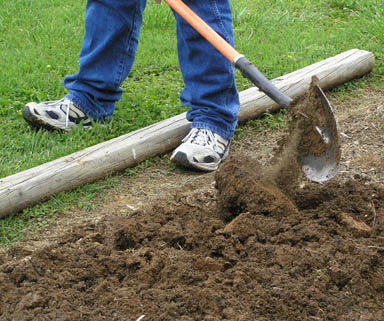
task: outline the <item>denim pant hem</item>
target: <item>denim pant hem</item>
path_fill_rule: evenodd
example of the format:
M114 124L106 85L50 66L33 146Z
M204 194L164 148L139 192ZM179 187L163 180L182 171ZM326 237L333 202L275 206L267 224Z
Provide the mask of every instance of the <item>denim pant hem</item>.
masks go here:
M194 122L193 124L192 122L191 128L197 128L204 129L208 129L224 138L224 139L231 140L234 134L234 131L231 132L225 131L221 128L209 123L204 122Z
M77 95L76 92L74 92L70 91L64 98L68 99L73 103L82 111L89 117L96 121L99 118L104 117L103 115L99 115L95 114L95 110L93 108L89 108L86 101L84 100L82 95L81 94Z

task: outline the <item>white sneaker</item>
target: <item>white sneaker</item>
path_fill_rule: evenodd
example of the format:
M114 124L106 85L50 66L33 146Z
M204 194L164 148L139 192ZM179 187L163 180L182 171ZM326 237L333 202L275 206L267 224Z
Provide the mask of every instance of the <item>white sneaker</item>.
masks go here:
M84 128L92 128L92 123L89 117L68 99L63 98L63 99L55 101L50 101L39 103L31 102L24 106L22 113L24 119L31 125L38 128L43 128L51 130L54 129L58 129L66 131L70 131L74 127L78 126L81 121Z
M225 139L208 129L193 128L186 137L182 140L182 144L174 151L171 157L171 161L182 166L207 171L212 171L216 170L221 162L228 156L230 141Z

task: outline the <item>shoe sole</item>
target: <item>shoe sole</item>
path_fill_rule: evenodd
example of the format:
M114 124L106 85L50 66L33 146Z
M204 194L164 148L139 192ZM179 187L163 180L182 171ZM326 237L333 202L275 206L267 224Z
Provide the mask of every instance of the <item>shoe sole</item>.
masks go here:
M46 121L40 117L37 116L30 111L30 106L26 105L23 109L22 111L22 115L26 122L32 126L33 127L38 129L43 128L50 131L62 131L67 132L71 130L74 126L67 128L63 128L59 125L60 123L57 125L53 125ZM92 126L83 126L83 129L87 129L87 130L92 128ZM100 123L99 122L99 126L102 127L105 125Z
M180 151L171 157L171 161L181 166L192 169L196 169L201 171L210 172L217 170L222 161L227 157L228 153L225 154L219 163L210 163L212 164L204 163L194 163L189 161L187 155L183 152Z
M30 108L29 106L24 106L23 110L22 111L22 115L26 122L32 126L33 127L38 129L43 128L49 130L65 130L58 127L56 127L50 124L44 120L31 113Z

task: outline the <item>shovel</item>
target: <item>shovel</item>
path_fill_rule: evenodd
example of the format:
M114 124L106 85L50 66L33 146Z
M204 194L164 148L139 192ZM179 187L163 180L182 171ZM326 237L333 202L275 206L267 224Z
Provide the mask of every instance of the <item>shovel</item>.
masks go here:
M164 0L168 5L186 21L209 42L241 72L243 76L249 79L259 90L263 92L281 106L287 109L292 99L278 90L249 60L243 55L238 52L195 13L186 5L180 0ZM340 151L337 127L332 108L324 93L317 84L316 89L320 97L322 104L322 110L319 111L327 121L327 125L314 128L321 137L324 143L323 153L319 153L300 155L298 158L304 173L309 180L317 182L323 182L328 180L337 175L340 156Z

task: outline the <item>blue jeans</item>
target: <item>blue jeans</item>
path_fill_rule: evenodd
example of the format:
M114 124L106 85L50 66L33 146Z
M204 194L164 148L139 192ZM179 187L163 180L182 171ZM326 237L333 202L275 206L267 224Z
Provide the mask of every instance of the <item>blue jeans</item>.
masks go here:
M112 116L117 101L121 98L122 92L120 86L129 74L135 58L146 0L88 0L85 15L85 32L82 49L79 59L80 68L77 74L66 77L64 81L65 88L69 91L66 97L70 99L92 118L96 120ZM228 140L232 137L238 120L239 99L234 77L234 69L231 63L182 19L178 14L174 13L177 25L177 44L179 61L184 83L184 88L180 96L181 103L188 108L187 119L192 122L192 128L201 128L210 129ZM224 38L233 45L232 15L229 0L185 0L184 2Z

